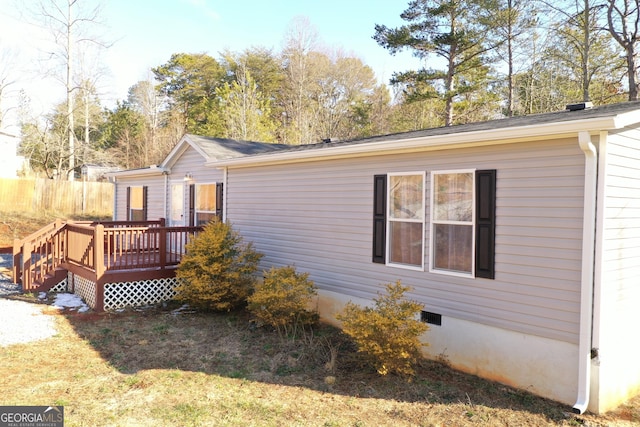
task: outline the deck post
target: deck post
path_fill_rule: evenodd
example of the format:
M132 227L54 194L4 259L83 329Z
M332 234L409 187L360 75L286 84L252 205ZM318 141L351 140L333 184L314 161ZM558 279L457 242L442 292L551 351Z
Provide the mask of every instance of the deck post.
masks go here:
M96 301L94 310L98 312L103 312L104 310L104 284L103 280L97 278L96 283L96 290L95 288L96 293L95 297L96 297L95 301Z
M94 231L94 263L96 276L99 282L105 271L104 246L104 226L101 224L96 224Z
M99 312L104 311L104 284L103 277L105 270L104 245L105 241L104 236L104 226L101 224L96 224L94 231L94 261L96 277L96 303L95 310Z
M158 234L159 240L158 245L159 257L159 261L161 270L164 270L166 266L167 252L167 247L166 243L167 237L167 231L163 224L158 230Z
M32 286L31 273L32 255L31 257L32 248L30 243L25 243L22 248L22 288L23 292L30 291Z
M58 265L63 261L63 255L61 250L62 246L60 233L63 223L61 219L56 219L55 223L55 227L56 233L54 236L54 241L53 243L54 247L52 255L53 255L54 269Z

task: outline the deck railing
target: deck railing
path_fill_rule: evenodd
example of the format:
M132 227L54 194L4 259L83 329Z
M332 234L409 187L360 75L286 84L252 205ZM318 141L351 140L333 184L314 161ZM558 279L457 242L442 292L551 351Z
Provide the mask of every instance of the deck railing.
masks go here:
M59 267L77 268L88 272L96 282L100 282L105 273L113 273L123 271L174 268L180 261L185 251L185 244L200 231L202 227L165 227L164 219L156 221L96 222L71 222L65 223L58 221L29 236L25 239L14 241L14 261L13 280L17 283L22 283L23 291L28 292L36 289L52 271Z
M129 227L127 228L104 228L105 270L122 270L133 269L162 268L178 265L184 252L186 243L200 231L201 227Z
M34 282L42 280L49 272L56 269L63 260L63 256L65 245L65 240L62 235L65 224L61 221L57 220L21 240L16 239L14 242L13 255L13 267L12 271L14 284L19 282L20 278L24 290L28 291L32 290Z

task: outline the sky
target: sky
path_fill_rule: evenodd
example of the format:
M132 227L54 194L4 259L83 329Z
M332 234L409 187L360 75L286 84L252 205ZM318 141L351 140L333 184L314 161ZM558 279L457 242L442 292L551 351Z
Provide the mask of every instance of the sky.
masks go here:
M100 33L102 39L114 43L99 56L103 68L99 82L100 98L107 107L115 105L116 100L125 99L129 88L139 81L147 79L151 68L166 63L173 53L206 53L217 59L222 51L241 52L250 47L267 47L278 53L282 47L287 31L296 17L305 17L317 32L320 44L329 49L339 49L349 56L356 56L373 69L380 83L388 83L393 72L419 68L421 63L408 52L393 56L372 39L375 23L397 28L404 23L399 15L408 7L408 0L101 0L80 0L84 3L102 4ZM53 104L64 101L64 84L56 79L43 77L45 71L53 66L40 60L44 56L50 33L29 23L27 8L49 0L0 0L0 62L0 76L6 64L11 64L12 77L15 81L10 87L10 100L3 95L3 110L16 101L18 90L24 90L31 100L31 108L35 114L47 113ZM15 120L12 108L3 121L3 128L8 129Z

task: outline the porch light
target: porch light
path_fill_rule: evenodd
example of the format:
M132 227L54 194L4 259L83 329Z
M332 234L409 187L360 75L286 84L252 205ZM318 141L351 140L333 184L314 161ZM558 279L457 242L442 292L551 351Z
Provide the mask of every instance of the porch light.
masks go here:
M194 180L193 179L192 174L190 173L186 173L184 177L184 181L186 182Z

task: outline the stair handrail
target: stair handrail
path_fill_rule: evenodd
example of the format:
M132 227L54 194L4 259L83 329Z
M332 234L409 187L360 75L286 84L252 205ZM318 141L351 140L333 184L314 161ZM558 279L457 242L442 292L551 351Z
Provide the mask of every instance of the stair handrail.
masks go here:
M31 290L33 283L33 276L37 274L37 269L40 268L40 275L41 277L53 270L60 264L62 254L60 252L64 247L64 239L56 239L56 236L60 236L66 225L64 221L58 219L54 221L22 239L15 239L13 249L13 260L12 279L14 283L21 283L24 292ZM41 252L44 247L44 261L42 258L42 251L39 258L33 259L34 250L39 249ZM49 246L53 244L53 250L51 252Z

